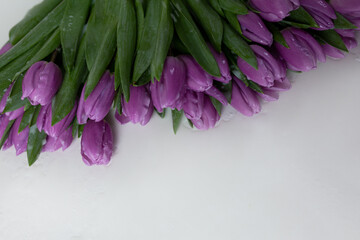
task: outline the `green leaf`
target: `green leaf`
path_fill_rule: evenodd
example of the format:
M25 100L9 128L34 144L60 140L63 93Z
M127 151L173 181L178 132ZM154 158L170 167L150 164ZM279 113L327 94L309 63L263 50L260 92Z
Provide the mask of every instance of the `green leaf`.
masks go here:
M248 12L248 10L246 6L242 1L238 0L219 0L220 6L225 10L233 13L239 15L246 15Z
M18 42L27 34L42 20L58 5L63 1L61 0L44 0L39 4L35 5L26 15L24 18L11 29L9 34L10 40L13 46L14 45Z
M272 33L274 41L277 42L283 46L287 48L289 48L289 47L286 41L278 27L275 24L268 22L267 21L266 25L270 32Z
M139 79L136 83L132 84L135 86L142 86L148 84L150 81L151 83L152 78L151 77L151 72L149 67Z
M137 48L135 49L139 49L140 41L140 40L144 27L145 20L145 16L143 6L143 0L135 0L136 17L137 21Z
M13 86L11 90L11 92L6 102L6 106L5 107L4 112L10 112L18 109L24 106L28 103L28 100L27 99L21 100L22 94L22 87L23 75L21 75L17 77Z
M155 50L156 49L157 35L159 31L159 26L161 17L162 7L161 9L162 1L158 0L149 0L145 18L144 28L140 36L138 36L139 46L137 50L134 66L133 77L132 82L136 83L139 79L149 67L154 56Z
M68 71L65 75L61 86L58 92L53 101L52 110L52 125L56 124L63 119L70 113L74 106L77 99L80 88L88 75L88 71L85 56L85 37L83 37L77 54L75 66L73 70L69 73Z
M330 45L343 51L348 52L348 50L344 42L339 34L334 30L327 30L323 31L316 31L316 33L313 33L320 37L320 39L321 39Z
M36 108L32 118L29 126L31 127L32 126L36 124L38 116L40 112L42 107L40 106L42 105L38 105L37 107L36 105Z
M170 7L169 0L163 0L161 6L162 6L161 15L156 41L155 43L156 45L153 59L150 66L151 74L151 78L160 81L163 70L164 63L166 58L168 54L169 48L173 39L174 31L173 23L171 17L171 11Z
M220 75L220 71L216 61L214 57L208 47L201 33L197 27L190 14L184 5L180 0L170 0L173 6L174 12L173 19L174 17L175 28L177 33L179 37L182 42L186 47L191 54L203 69L211 75L219 77Z
M228 11L223 11L225 12L225 16L229 23L238 33L242 35L242 31L241 26L237 18L237 15Z
M308 28L312 27L317 28L319 27L315 20L304 8L300 6L298 9L291 11L290 16L286 18L285 18L283 22L295 27L304 28Z
M43 145L45 139L46 139L47 136L44 131L40 132L38 130L36 125L35 125L30 128L28 140L27 149L27 154L28 162L29 166L31 166L35 163L39 156L41 152Z
M11 120L13 121L9 121L9 122L2 136L1 135L0 144L0 149L2 148L5 142L9 135L11 128L13 125L15 121L16 120Z
M82 135L84 128L85 125L78 125L78 137L79 139Z
M163 119L165 118L166 114L166 109L163 109L163 112L159 113L161 112L158 112L156 108L155 109L156 113Z
M221 52L221 47L223 35L223 27L221 18L217 13L207 2L206 0L187 0L188 5L189 5L196 16L199 22L205 31L211 43L215 49L219 52Z
M49 36L44 44L41 44L41 48L34 54L30 60L26 62L25 66L20 70L20 73L22 73L29 69L33 64L37 62L42 60L52 53L52 52L56 50L56 49L60 44L60 31L61 30L57 29L50 35Z
M180 126L182 118L184 114L183 110L179 111L175 109L176 110L172 110L172 114L173 128L174 134L176 134Z
M221 102L214 98L215 97L210 96L210 99L218 114L221 116L222 106Z
M258 68L257 58L256 57L254 53L248 44L243 40L241 36L232 29L229 25L224 22L224 40L223 40L225 45L238 56L248 63L250 65L256 69Z
M72 69L75 62L76 55L83 31L89 12L92 0L66 0L66 7L64 15L60 25L61 37L61 41L63 57L63 63L68 72Z
M187 119L188 122L190 127L193 128L194 126L193 122L189 119Z
M77 136L78 130L79 125L77 119L75 118L73 122L72 129L72 137L75 138Z
M136 14L135 9L133 4L133 0L122 0L119 15L119 21L117 29L117 46L118 50L116 67L119 72L117 80L115 82L115 90L121 85L121 89L127 102L129 101L130 95L130 87L132 66L134 58L136 47L136 37L137 33L136 22Z
M31 106L24 112L19 128L18 132L20 133L21 132L27 127L30 125L36 110L36 106Z
M225 16L223 11L220 5L219 0L209 0L209 3L216 12L223 17Z
M62 2L51 12L37 25L24 37L14 46L10 50L4 54L0 56L0 68L2 68L9 63L20 56L24 53L29 50L35 45L41 41L42 41L58 27L62 17L65 7L64 1Z
M96 2L88 24L87 33L85 37L86 39L86 59L89 70L90 70L86 85L85 92L85 99L89 96L96 86L104 73L107 67L111 61L116 51L116 37L117 19L113 15L109 8L117 9L117 5L115 4L112 6L112 1L108 1L104 0L104 2L100 1Z
M114 106L119 115L122 115L122 105L121 100L122 102L121 92L117 92L115 98L114 102Z
M340 13L336 12L337 17L338 18L333 21L334 23L334 28L337 29L358 29L356 28L358 27L353 24L342 15Z

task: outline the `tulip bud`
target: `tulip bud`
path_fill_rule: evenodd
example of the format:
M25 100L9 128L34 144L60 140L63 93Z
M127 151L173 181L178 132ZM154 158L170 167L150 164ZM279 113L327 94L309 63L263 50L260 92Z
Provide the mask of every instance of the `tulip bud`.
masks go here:
M97 122L98 122L104 119L108 113L110 111L115 94L114 78L108 70L103 76L93 91L85 101L84 97L86 84L84 87L80 98L79 105L77 111L77 119L79 124L85 124L88 118Z
M61 133L59 137L55 137L49 136L47 138L46 144L43 146L42 151L45 152L54 152L61 148L62 148L63 151L69 147L73 141L72 128L69 128L62 133Z
M261 17L266 20L272 22L277 22L282 20L291 14L290 13L290 12L296 9L300 6L300 4L299 0L270 0L272 1L266 0L250 0L250 5L260 12Z
M323 44L325 45L321 45L325 54L326 55L334 59L341 59L345 57L344 53L340 50L328 44Z
M263 93L257 93L259 97L268 102L273 101L275 101L279 99L279 92L288 90L291 88L291 84L289 80L286 78L284 78L282 82L278 81L276 81L274 85L272 87L268 88L262 88Z
M358 42L357 42L355 34L355 30L349 29L350 30L341 29L337 29L336 31L342 38L348 50L350 50L357 47L358 46Z
M308 33L302 30L294 28L283 29L282 33L289 47L289 49L278 43L274 43L281 57L285 60L289 69L296 71L309 71L317 67L317 59L321 62L326 62L326 57L322 48L320 44Z
M1 140L10 121L8 117L6 115L2 114L0 116L0 140Z
M238 66L242 72L246 75L248 79L253 81L264 87L271 87L274 83L275 80L280 80L284 77L284 73L281 68L277 60L266 50L260 46L256 45L250 45L255 54L257 58L258 64L258 71L241 58L238 58Z
M13 125L9 134L9 136L5 142L3 148L4 151L13 145L15 145L14 146L16 150L16 155L20 155L21 153L26 152L29 133L29 127L26 127L22 132L18 133L20 124L22 120L22 114L21 116L17 118Z
M219 121L220 117L218 113L212 103L209 97L205 96L204 99L204 105L202 110L202 114L200 118L198 119L191 119L192 122L196 128L202 130L206 130L212 128L214 128L217 122Z
M261 19L256 13L250 12L246 15L238 15L237 18L241 26L242 31L245 37L257 43L259 43L263 45L271 46L273 42L273 37Z
M51 103L47 105L42 107L39 113L37 120L37 127L39 131L40 131L44 130L46 134L52 137L58 137L69 127L73 120L75 116L77 107L77 103L75 103L75 105L70 113L63 119L59 122L52 126L51 122L52 120L52 105Z
M186 73L186 68L184 63L180 59L173 57L167 57L164 66L163 72L160 81L155 80L150 86L151 95L153 103L158 112L163 112L163 108L168 108L181 110L182 104L182 100L184 93L185 89Z
M230 69L228 63L228 61L224 53L218 53L209 43L208 45L210 50L215 59L216 60L220 70L221 77L212 77L214 80L225 83L229 83L232 78L231 76Z
M301 5L310 13L315 20L319 26L319 28L315 28L315 29L320 30L326 30L334 28L334 25L333 20L337 18L337 17L333 8L324 0L300 0Z
M222 92L215 87L211 87L211 88L205 91L206 94L212 97L213 97L219 101L222 105L226 106L228 103L227 99Z
M0 55L4 54L5 53L11 49L12 47L11 42L10 44L9 42L5 44L0 50Z
M94 120L89 120L86 124L83 131L81 141L81 153L84 163L89 166L96 165L107 165L110 161L112 155L113 145L113 138L111 129L109 124L103 120L98 122L92 121Z
M57 65L52 62L48 63L44 61L36 63L32 65L26 73L24 77L22 86L23 94L21 100L25 99L27 97L32 105L40 105L44 106L50 103L58 90L61 84L62 80L62 75L61 71Z
M196 61L193 57L186 55L184 55L180 57L183 62L185 63L187 71L187 85L189 89L196 91L202 92L207 90L212 87L213 83L213 77L206 72Z
M18 109L10 112L6 112L5 115L9 118L10 122L12 120L14 120L16 119L24 113L24 107L22 107Z
M356 0L330 0L330 3L334 8L337 11L348 16L356 17L360 17L360 1Z
M204 107L204 102L205 94L198 92L193 91L191 90L187 90L184 97L184 101L183 110L185 114L186 117L191 120L197 120L201 118Z
M232 106L238 111L244 115L249 117L260 112L261 108L260 103L254 92L254 91L247 87L246 86L243 82L236 77L233 77L234 81L232 89L232 97L231 106Z
M0 102L0 112L1 114L4 110L6 106L7 100L11 92L11 90L14 84L14 81L7 89L2 98Z
M129 102L124 101L126 100L122 96L122 113L120 116L117 110L115 116L115 117L121 124L125 124L129 122L135 123L140 123L141 125L145 125L149 122L153 112L153 104L150 95L144 85L139 87L130 86L130 97Z

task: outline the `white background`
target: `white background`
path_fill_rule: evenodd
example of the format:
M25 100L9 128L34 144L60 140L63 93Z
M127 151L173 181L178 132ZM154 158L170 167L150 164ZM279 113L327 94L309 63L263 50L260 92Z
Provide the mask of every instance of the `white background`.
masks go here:
M82 162L80 153L80 141L76 140L67 151L43 154L35 165L29 169L26 162L26 154L16 157L13 149L0 153L0 239L13 240L38 240L145 239L150 240L205 239L209 240L270 239L278 240L359 239L360 235L360 94L360 65L353 53L340 62L330 60L315 71L293 76L293 90L283 94L278 102L263 105L263 112L252 119L237 115L230 117L232 111L227 109L226 117L231 120L221 122L216 129L205 132L194 131L184 126L175 137L172 132L170 119L162 120L155 114L149 125L143 127L132 125L120 126L113 121L116 147L111 165L106 167L87 167ZM9 30L37 0L0 0L0 42L5 44Z

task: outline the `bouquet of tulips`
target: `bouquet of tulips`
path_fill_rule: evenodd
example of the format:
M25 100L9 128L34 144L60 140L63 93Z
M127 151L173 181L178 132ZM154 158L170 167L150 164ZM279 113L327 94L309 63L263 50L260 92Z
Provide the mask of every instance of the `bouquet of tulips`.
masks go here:
M154 0L44 0L39 4L33 7L23 19L10 30L9 41L0 51L0 147L4 150L14 145L17 155L27 151L28 162L31 166L43 151L65 150L77 135L81 140L81 153L84 163L91 165L108 164L112 155L113 143L111 127L104 119L115 108L115 117L120 124L132 123L147 124L155 111L163 118L167 109L171 109L174 131L176 132L184 115L192 127L203 130L213 128L220 119L222 108L229 104L247 117L261 112L260 101L273 101L279 98L279 92L290 89L291 85L287 77L287 71L307 71L317 68L317 61L326 62L326 56L337 59L343 58L345 52L357 46L355 32L360 24L360 0Z

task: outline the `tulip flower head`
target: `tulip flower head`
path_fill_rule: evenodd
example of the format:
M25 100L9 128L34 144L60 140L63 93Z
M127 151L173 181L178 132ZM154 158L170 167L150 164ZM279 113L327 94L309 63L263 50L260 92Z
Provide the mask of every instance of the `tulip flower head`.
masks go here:
M84 97L86 84L84 87L81 95L77 112L77 119L79 124L85 124L88 118L97 122L98 122L104 119L108 113L110 111L115 94L114 79L114 75L113 77L108 70L102 77L97 85L93 91L85 101Z
M238 111L244 115L249 117L260 112L261 110L261 106L259 101L254 91L247 87L241 80L236 77L234 77L234 82L232 90L232 97L231 106L232 106Z
M192 56L184 55L180 57L183 62L185 63L187 71L187 78L186 83L189 89L196 91L202 92L207 90L212 87L213 83L213 77L204 70L196 61Z
M12 127L8 137L4 144L3 149L4 150L8 149L9 147L13 145L15 147L16 151L16 155L20 155L21 153L26 152L29 133L29 127L27 127L22 131L19 134L19 127L22 120L22 115L16 119Z
M238 66L242 72L246 75L248 79L253 81L264 87L270 87L274 85L274 81L277 80L281 81L286 75L282 68L279 64L278 60L273 57L271 53L270 53L262 47L257 45L250 45L255 54L257 58L258 64L258 68L257 70L254 68L241 58L238 58Z
M56 137L48 136L46 142L42 149L43 152L54 152L61 148L62 148L63 151L67 149L71 144L73 140L72 129L73 128L69 128L63 132L59 137Z
M106 165L110 162L112 154L113 146L113 138L111 129L109 124L103 120L98 122L92 121L94 120L89 120L86 124L83 131L81 141L81 153L84 163L89 166L96 165Z
M37 127L39 131L40 131L44 130L46 134L52 137L59 137L65 131L66 131L72 122L75 116L77 107L77 103L75 103L75 105L69 114L63 119L59 122L52 126L52 105L51 103L47 105L42 107L39 113L37 120Z
M244 36L253 41L260 44L268 46L271 46L273 42L273 37L269 30L267 28L262 20L256 13L250 12L246 15L238 15L237 18L240 24Z
M209 44L208 43L209 48L217 63L220 70L221 77L212 77L214 81L215 80L224 83L229 83L231 80L232 79L229 66L228 61L224 53L219 53Z
M201 116L199 119L193 119L191 120L195 127L200 130L207 130L215 127L216 123L219 121L220 117L217 111L211 101L209 97L205 96L204 99L204 103Z
M153 103L158 112L163 112L163 108L168 108L181 110L182 105L182 101L185 90L186 72L186 68L184 63L180 59L173 57L167 57L164 67L160 82L155 79L150 85L150 88L152 100Z
M297 71L309 71L317 67L317 61L324 62L326 61L326 57L324 52L320 44L308 33L302 30L294 28L288 28L281 31L289 47L289 49L278 43L275 43L276 48L282 58L287 63L287 67L292 70Z
M254 7L256 10L260 11L260 14L262 18L270 22L277 22L282 20L291 14L290 13L290 12L296 9L300 6L300 4L299 0L270 0L272 1L266 0L250 0L250 5Z
M197 92L191 90L187 90L184 97L184 101L183 110L186 117L190 120L197 120L201 118L203 112L204 106L205 93Z
M314 28L317 30L326 30L334 28L334 25L333 20L337 18L337 17L333 8L324 0L300 0L301 5L310 13L315 20L319 26L319 28Z
M150 95L145 86L135 87L130 85L130 99L127 103L122 96L122 113L120 116L117 110L115 117L121 124L125 124L129 122L135 123L140 123L141 125L145 125L149 122L151 117L153 113L153 104Z
M62 82L62 74L60 69L57 65L52 62L48 63L44 61L35 63L31 66L24 76L22 88L23 92L22 99L28 98L32 105L40 105L44 106L50 103L58 90Z

